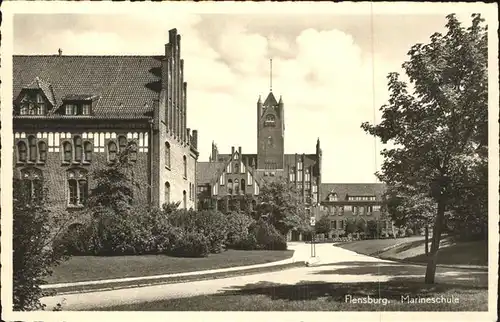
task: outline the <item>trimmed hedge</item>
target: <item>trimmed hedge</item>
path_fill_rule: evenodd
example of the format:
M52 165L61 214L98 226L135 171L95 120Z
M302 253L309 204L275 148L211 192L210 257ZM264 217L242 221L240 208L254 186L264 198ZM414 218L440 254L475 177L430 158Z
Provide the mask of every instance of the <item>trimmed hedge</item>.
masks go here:
M204 257L208 256L209 252L209 241L207 237L200 233L194 232L188 232L183 234L179 240L178 239L174 245L173 243L171 250L167 253L173 256L184 257Z

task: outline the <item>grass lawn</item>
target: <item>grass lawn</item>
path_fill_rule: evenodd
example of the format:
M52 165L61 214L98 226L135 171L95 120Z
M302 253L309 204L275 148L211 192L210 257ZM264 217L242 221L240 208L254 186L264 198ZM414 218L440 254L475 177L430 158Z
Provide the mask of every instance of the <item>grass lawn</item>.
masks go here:
M488 311L488 293L486 288L467 287L456 285L438 284L429 286L419 282L400 281L398 282L370 283L324 283L314 282L292 285L261 285L218 294L134 304L116 306L99 309L106 311ZM407 296L413 299L417 297L440 300L445 299L445 303L410 303L401 299ZM347 294L357 299L384 299L388 302L372 303L355 303L346 301Z
M54 268L53 275L46 279L48 283L58 283L73 282L108 279L157 275L196 271L231 267L251 265L277 261L286 259L292 257L293 250L279 251L263 251L265 250L251 251L228 250L218 254L211 254L205 258L188 258L172 257L164 255L113 256L108 257L100 256L76 256Z
M427 263L427 259L425 253L425 240L423 236L414 236L405 238L372 240L365 240L336 245L336 246L363 254L374 256L385 259L402 260L418 263ZM440 244L440 248L438 258L438 264L461 265L473 265L488 266L488 248L487 241L464 242L454 243L448 238L443 238ZM390 246L396 246L386 251L382 251Z
M475 265L488 266L488 246L487 241L473 241L475 242L446 243L440 247L438 258L438 264ZM411 248L404 245L392 249L380 254L379 257L389 259L394 259L407 260L413 262L427 262L424 243Z
M396 238L397 239L392 238L382 239L364 240L356 241L334 245L336 246L362 254L369 255L374 255L387 248L398 244L405 243L416 243L420 244L425 242L425 236L410 236L412 237Z

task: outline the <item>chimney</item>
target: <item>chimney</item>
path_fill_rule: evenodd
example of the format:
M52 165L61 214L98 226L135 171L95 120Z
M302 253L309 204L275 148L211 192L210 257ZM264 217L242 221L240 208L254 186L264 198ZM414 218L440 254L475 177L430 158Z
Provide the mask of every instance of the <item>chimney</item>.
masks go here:
M61 56L62 56L62 50L60 47L58 50L58 55Z
M195 149L197 149L198 136L198 132L197 130L193 130L192 133L193 138L192 141L193 143L192 144Z
M186 130L187 140L189 144L191 144L190 129L191 128L187 128Z
M235 151L235 149L233 145L231 148L231 156L233 156Z
M169 42L173 44L175 44L177 41L177 29L174 28L174 29L169 30Z
M242 156L241 152L242 150L241 145L238 149L238 152L241 159L241 154Z

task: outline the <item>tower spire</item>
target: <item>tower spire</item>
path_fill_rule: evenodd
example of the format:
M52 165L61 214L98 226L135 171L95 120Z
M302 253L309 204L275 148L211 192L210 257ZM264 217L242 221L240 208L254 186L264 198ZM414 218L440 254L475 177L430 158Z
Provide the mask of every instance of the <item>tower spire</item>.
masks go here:
M270 92L272 92L272 57L270 60Z

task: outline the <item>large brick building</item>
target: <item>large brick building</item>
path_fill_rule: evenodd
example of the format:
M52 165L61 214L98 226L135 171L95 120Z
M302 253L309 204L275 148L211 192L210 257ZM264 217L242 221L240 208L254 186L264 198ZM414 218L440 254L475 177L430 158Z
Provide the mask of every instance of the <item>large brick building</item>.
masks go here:
M166 202L180 201L183 208L195 208L197 203L195 190L198 132L187 127L187 88L183 73L185 63L181 58L181 37L173 28L169 33L169 41L165 46L165 54L160 56L65 56L59 49L59 54L47 56L13 56L13 118L14 140L14 175L25 180L31 188L33 195L37 193L36 185L42 181L48 189L48 202L54 209L76 211L84 208L89 192L93 185L92 174L95 169L105 167L116 160L118 153L129 145L133 149L130 155L135 180L141 185L134 193L134 198L141 203L159 206Z
M322 155L319 138L313 153L300 153L286 154L284 150L285 130L285 106L282 98L277 100L271 91L264 101L259 97L256 108L257 142L257 154L244 154L240 146L237 151L233 146L230 154L220 154L216 145L212 142L212 151L208 162L198 162L197 183L199 204L200 208L210 208L217 209L221 208L221 203L230 203L235 200L246 200L250 198L255 206L255 196L259 196L259 188L265 181L283 179L294 184L304 199L306 205L309 209L317 204L320 197L319 187L321 183L321 161ZM241 201L235 205L224 205L235 210L243 205Z
M394 226L388 214L384 212L384 201L383 197L385 190L385 185L378 183L350 183L338 184L326 183L321 185L320 189L322 198L320 201L320 215L326 215L330 221L331 230L328 237L344 235L347 221L357 221L362 220L366 222L373 220L377 222L382 232L387 234L393 231Z

